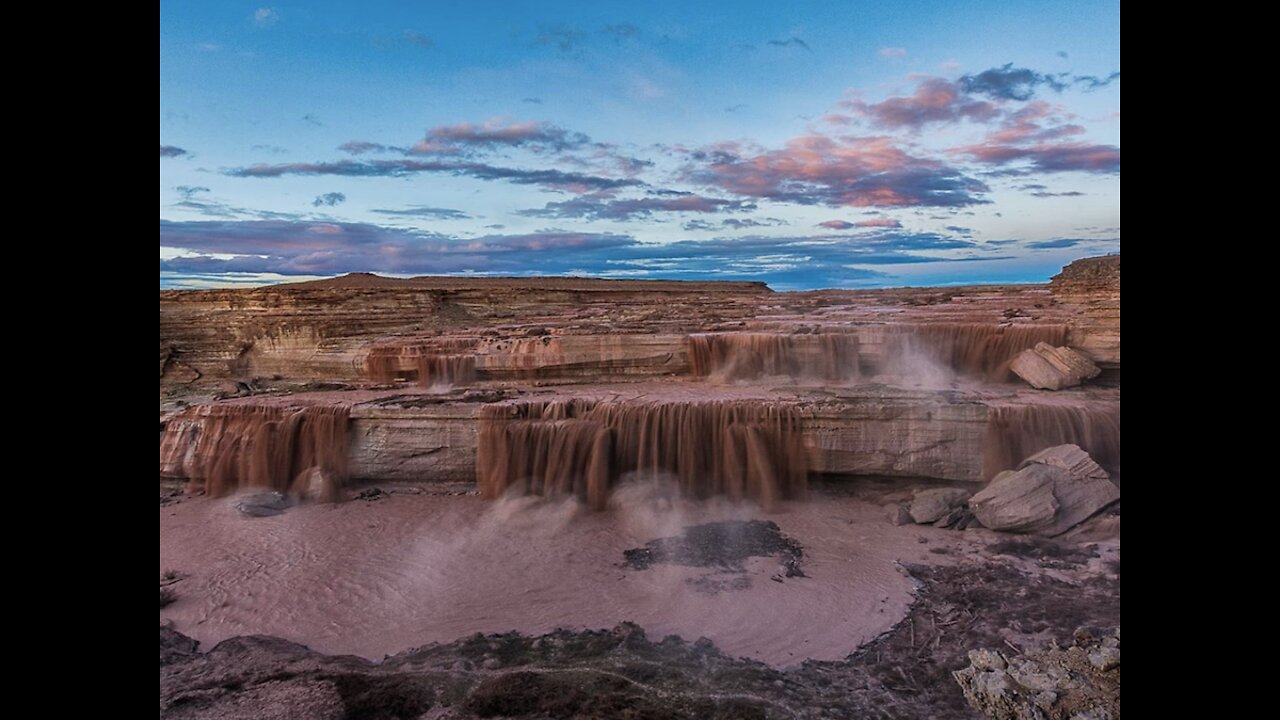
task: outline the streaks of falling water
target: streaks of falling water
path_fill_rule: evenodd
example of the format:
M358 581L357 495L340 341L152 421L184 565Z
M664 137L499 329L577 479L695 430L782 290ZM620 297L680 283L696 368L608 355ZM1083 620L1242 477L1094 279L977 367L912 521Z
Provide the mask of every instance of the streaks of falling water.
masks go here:
M850 334L719 333L689 335L690 361L693 375L704 377L713 376L727 381L753 379L765 376L782 376L839 382L857 378L859 355L858 336Z
M226 495L242 488L257 487L298 494L309 491L308 485L319 478L322 485L321 494L333 500L347 472L349 405L293 407L248 403L204 405L190 408L168 422L160 446L160 476L188 478L212 496Z
M994 382L1006 381L1010 376L1008 364L1016 355L1040 342L1045 342L1056 347L1066 345L1069 329L1067 325L1039 325L1005 326L976 323L941 323L935 324L891 325L885 328L882 370L888 370L897 365L908 364L915 358L922 357L961 374Z
M1080 446L1097 462L1114 475L1120 468L1120 409L1117 403L1100 407L1051 404L1005 405L991 406L984 445L983 469L985 477L990 478L1001 471L1015 468L1022 460L1043 449L1068 443Z
M381 382L392 382L401 377L411 377L424 387L439 385L468 385L476 380L476 363L474 355L456 352L471 349L474 343L468 340L442 339L430 345L393 345L372 347L365 358L366 372L371 379Z
M609 492L623 477L674 477L684 495L701 498L717 495L756 500L769 509L784 499L804 497L807 487L807 466L797 410L773 403L720 401L610 402L575 399L485 406L481 412L476 475L482 495L496 498L511 489L538 494L575 494L597 509L605 507Z

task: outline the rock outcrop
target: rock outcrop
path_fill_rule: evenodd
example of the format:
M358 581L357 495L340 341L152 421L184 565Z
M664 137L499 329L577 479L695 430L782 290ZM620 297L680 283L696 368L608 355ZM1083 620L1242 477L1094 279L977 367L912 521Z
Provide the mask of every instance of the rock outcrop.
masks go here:
M1044 450L1026 459L1016 471L1004 471L969 499L969 507L984 526L995 530L1053 536L1063 533L1120 499L1120 492L1104 469L1077 445L1063 445Z
M909 512L913 521L918 524L933 523L947 516L954 510L962 507L972 492L959 488L935 488L916 491L909 507Z
M969 653L970 666L953 674L970 705L990 720L1099 720L1120 718L1120 630L1104 631L1083 627L1076 632L1073 644L1067 648L1054 648L1022 655L1009 656L998 650L974 650Z
M1012 360L1009 367L1012 372L1035 388L1051 390L1058 390L1079 385L1085 380L1097 377L1102 370L1088 358L1068 347L1054 347L1046 343L1040 342L1033 348L1023 351Z

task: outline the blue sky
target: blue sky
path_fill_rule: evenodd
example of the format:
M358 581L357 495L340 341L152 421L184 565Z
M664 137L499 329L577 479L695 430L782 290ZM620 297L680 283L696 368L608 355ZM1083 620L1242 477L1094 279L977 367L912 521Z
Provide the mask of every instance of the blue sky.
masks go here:
M1119 251L1119 6L1118 2L814 3L734 2L690 8L688 3L258 3L162 3L160 17L160 287L235 286L365 271L388 274L587 275L600 277L764 280L777 289L1043 281L1073 258Z

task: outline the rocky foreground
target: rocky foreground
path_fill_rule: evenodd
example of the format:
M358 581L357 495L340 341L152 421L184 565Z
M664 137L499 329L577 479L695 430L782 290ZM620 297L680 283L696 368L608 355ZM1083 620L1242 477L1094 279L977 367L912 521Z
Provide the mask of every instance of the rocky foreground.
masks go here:
M294 643L266 636L234 637L202 653L194 640L162 626L160 632L160 711L165 718L690 718L974 718L966 693L996 717L1119 718L1119 655L1120 587L1118 558L1101 565L1090 551L1038 539L993 545L982 555L936 566L903 566L918 583L917 598L906 619L841 662L813 662L785 670L722 654L708 641L648 638L642 628L625 622L611 630L553 633L532 638L515 634L481 635L397 654L377 663L349 656L325 656ZM1067 648L1050 657L1023 649L1053 642ZM951 676L959 671L963 687Z

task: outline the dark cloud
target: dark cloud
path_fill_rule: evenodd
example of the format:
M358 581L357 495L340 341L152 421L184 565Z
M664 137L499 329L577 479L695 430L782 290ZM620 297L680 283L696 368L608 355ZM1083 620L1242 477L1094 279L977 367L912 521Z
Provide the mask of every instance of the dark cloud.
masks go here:
M1028 248L1041 250L1046 249L1056 249L1073 247L1082 243L1086 242L1086 240L1075 238L1060 238L1051 240L1031 242L1026 244Z
M402 149L377 143L362 141L349 141L339 146L338 150L345 153L353 155L359 155L373 153L379 154L394 151L402 151Z
M284 274L337 274L362 271L421 274L471 271L521 274L529 267L546 268L548 272L566 271L575 263L587 261L594 256L634 246L637 242L629 236L593 233L542 232L519 235L492 235L465 240L432 233L360 223L248 221L234 222L175 222L160 220L160 245L199 253L194 256L161 261L161 271L186 272L272 272ZM231 259L220 259L214 255L232 255Z
M486 180L501 180L518 184L533 185L579 193L639 186L644 183L632 178L613 178L555 170L531 170L499 167L476 162L404 159L382 160L341 160L329 162L304 163L262 164L223 170L224 174L235 177L274 178L293 175L364 177L401 177L421 173L440 173Z
M571 54L579 48L584 38L584 34L575 28L568 26L563 25L544 30L534 39L534 44L538 46L549 46L554 47L564 54Z
M175 158L189 155L188 151L180 147L168 145L160 145L160 158Z
M211 192L208 187L200 186L191 186L181 185L174 188L175 191L185 199L189 199L198 194Z
M990 190L985 184L940 161L911 155L889 138L881 137L835 139L820 135L809 135L791 139L782 150L748 152L729 143L689 153L695 163L686 169L686 179L743 196L808 205L871 207L936 206L941 207L961 207L988 202L980 196Z
M502 123L496 120L484 123L461 123L433 128L409 150L414 154L454 154L490 150L498 148L524 148L536 151L548 151L561 152L583 148L591 143L588 136L549 123L527 122Z
M844 230L851 229L855 227L854 223L842 220L828 220L817 224L817 227L820 227L832 230Z
M323 123L315 113L309 113L301 118L305 123L314 127L322 127Z
M936 234L881 230L850 235L719 238L703 241L684 240L672 243L641 243L624 234L546 232L461 239L436 233L359 223L252 221L178 222L160 220L160 245L195 254L161 261L161 272L190 273L278 273L288 275L327 275L364 271L412 274L469 273L519 275L537 274L550 275L576 274L609 277L656 277L694 279L763 279L780 288L849 286L877 282L886 276L874 267L907 263L939 262L939 258L921 253L947 253L957 260L996 259L972 241Z
M968 235L972 233L972 229L967 227L957 226L953 225L949 225L944 228L950 232L955 233L959 235Z
M768 227L790 224L784 220L777 218L747 218L743 219L735 218L726 218L717 223L704 220L691 220L682 224L682 228L687 231L736 230L751 228Z
M1105 77L1064 73L1048 74L1025 68L1014 68L1011 62L1000 67L989 69L977 74L967 74L960 77L956 83L965 93L982 95L999 100L1027 101L1033 98L1039 88L1043 87L1060 93L1073 85L1087 91L1105 87L1120 79L1120 72L1116 71Z
M714 213L747 211L755 209L755 204L750 201L713 198L690 193L666 194L661 196L629 199L618 199L609 194L586 194L566 201L548 203L544 208L519 211L522 215L538 217L563 218L581 218L597 220L626 220L650 217L653 213L680 212Z
M374 209L370 212L389 216L412 217L445 220L463 220L472 218L468 214L455 209L420 206L411 206L406 208L392 209ZM503 226L495 226L499 229Z
M810 46L803 40L794 36L783 39L773 39L766 42L772 46L782 47L793 46L802 48L809 52L813 52Z
M333 207L346 201L346 195L340 192L328 192L315 197L311 204L315 207Z
M1084 196L1085 193L1077 191L1051 192L1047 191L1039 191L1031 193L1032 197L1040 198L1063 197L1075 197Z
M408 43L419 47L428 48L433 46L434 42L432 38L422 33L411 30L406 30L403 34L404 40Z

